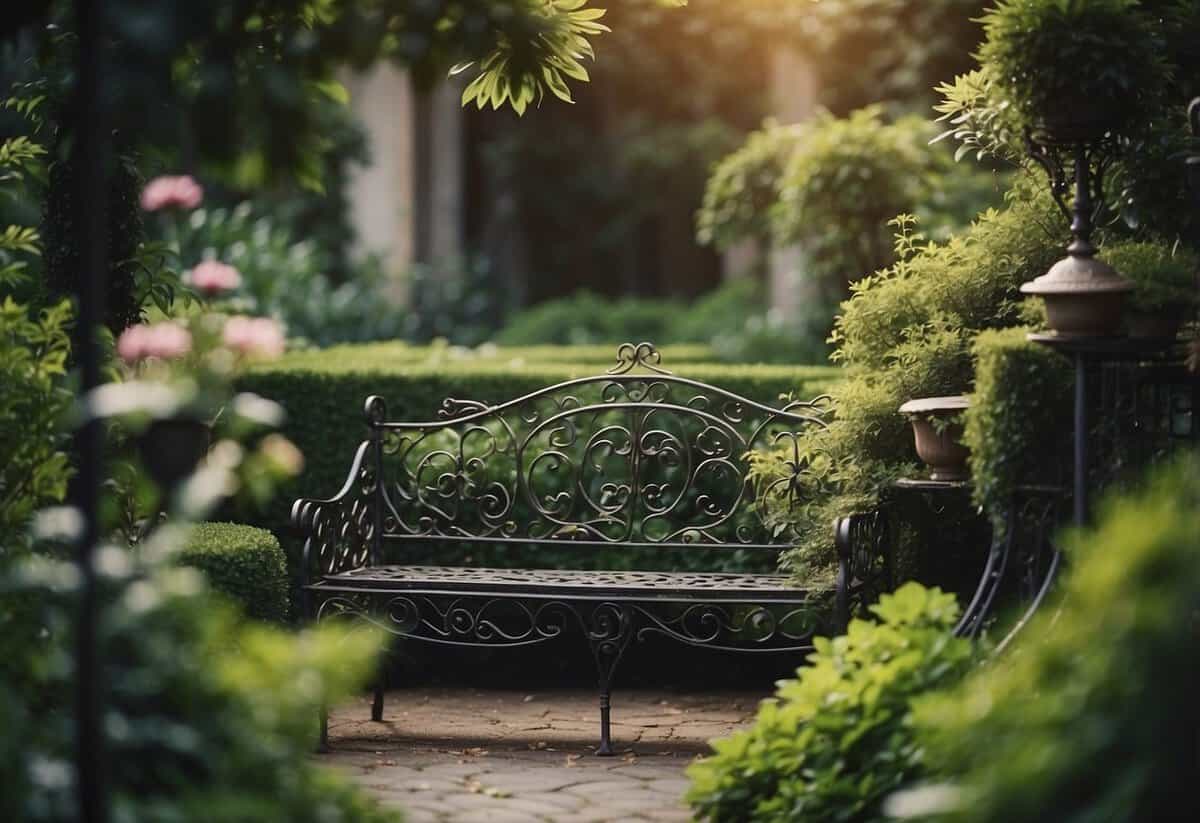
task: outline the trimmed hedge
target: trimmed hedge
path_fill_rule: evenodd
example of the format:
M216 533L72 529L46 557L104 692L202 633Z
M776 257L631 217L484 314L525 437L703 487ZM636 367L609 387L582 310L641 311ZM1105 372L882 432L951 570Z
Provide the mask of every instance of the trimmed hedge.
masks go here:
M178 557L178 562L202 571L212 588L236 602L248 617L282 623L288 618L290 586L286 558L279 542L272 533L264 529L232 523L209 522L196 524L190 533L188 541Z
M497 404L572 378L603 374L615 357L615 347L542 347L503 349L488 347L482 356L453 360L445 348L442 357L435 356L439 347L418 347L392 343L343 346L298 352L256 368L239 380L239 388L276 400L289 412L282 430L305 454L305 468L300 477L284 486L268 511L255 517L239 511L238 518L269 529L282 537L291 555L294 541L286 539L291 501L300 496L326 497L337 491L344 482L356 447L366 434L362 414L363 400L374 393L386 398L390 420L435 420L438 408L447 396ZM807 399L822 394L841 377L841 368L824 366L735 365L679 362L704 350L701 346L665 347L662 365L678 375L710 384L761 402L776 403L782 394Z

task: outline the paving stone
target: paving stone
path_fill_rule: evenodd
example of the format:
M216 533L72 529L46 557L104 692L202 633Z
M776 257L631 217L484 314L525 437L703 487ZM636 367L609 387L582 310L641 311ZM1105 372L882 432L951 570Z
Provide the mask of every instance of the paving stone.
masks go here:
M648 691L619 693L614 709L614 743L621 756L603 759L592 755L598 728L594 692L558 690L530 693L441 688L390 691L386 723L370 722L370 700L354 699L334 711L330 728L333 754L315 756L374 793L383 803L405 809L409 823L504 823L511 820L581 823L690 820L690 814L681 799L689 784L683 772L699 753L708 752L707 738L722 736L751 721L761 694L721 693L691 695Z

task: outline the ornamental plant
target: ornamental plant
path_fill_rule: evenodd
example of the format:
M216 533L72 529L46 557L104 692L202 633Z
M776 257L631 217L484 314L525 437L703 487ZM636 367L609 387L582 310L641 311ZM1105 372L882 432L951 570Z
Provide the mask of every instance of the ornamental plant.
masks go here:
M1070 560L1058 608L1043 608L1018 637L1011 651L949 692L923 700L914 713L915 732L926 750L934 784L890 803L897 816L927 820L991 823L1040 820L1070 823L1196 820L1200 814L1195 790L1197 741L1196 696L1200 691L1200 651L1195 630L1200 593L1200 567L1195 558L1200 539L1200 464L1193 453L1160 470L1134 494L1109 500L1100 510L1097 527L1070 534L1065 541Z
M1200 274L1200 256L1188 248L1159 241L1126 241L1107 243L1101 250L1100 255L1120 273L1136 285L1130 301L1133 308L1139 312L1151 313L1174 307L1189 308L1197 301L1197 278Z
M953 683L965 673L972 658L971 642L951 635L960 610L953 595L910 582L870 607L878 621L853 620L845 635L832 639L818 638L808 665L799 669L795 680L782 681L774 699L762 703L754 727L713 743L714 754L687 769L693 784L686 797L700 819L736 823L752 821L812 822L885 820L879 805L891 792L926 775L922 753L909 724L914 697Z
M1019 112L1026 126L1073 141L1097 139L1107 132L1125 133L1137 128L1150 116L1170 75L1164 56L1165 41L1150 12L1137 0L1000 0L982 18L986 38L977 55L994 81L998 94Z

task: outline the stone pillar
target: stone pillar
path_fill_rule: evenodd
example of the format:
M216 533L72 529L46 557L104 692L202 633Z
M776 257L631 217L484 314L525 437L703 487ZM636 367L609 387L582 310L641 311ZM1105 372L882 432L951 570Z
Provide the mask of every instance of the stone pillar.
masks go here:
M395 297L405 299L404 274L414 262L434 263L463 257L464 130L458 83L447 81L426 92L415 89L407 73L383 61L364 72L343 71L342 81L351 94L351 107L366 131L370 156L370 164L353 172L349 185L351 219L357 234L355 255L379 254L387 271L396 283Z
M381 256L385 270L399 284L414 255L415 231L413 215L415 152L413 122L414 99L406 73L385 62L379 62L364 72L343 71L340 78L350 93L350 106L366 132L370 161L368 166L352 168L348 189L352 225L356 230L355 255L377 254ZM398 297L402 297L402 289L398 288Z
M773 115L780 123L798 123L810 118L816 108L817 92L816 74L806 60L794 51L777 47L773 56L771 76L771 94ZM772 249L768 256L768 296L771 313L785 322L794 317L802 305L820 296L818 286L802 276L805 263L803 251L795 246L781 249Z

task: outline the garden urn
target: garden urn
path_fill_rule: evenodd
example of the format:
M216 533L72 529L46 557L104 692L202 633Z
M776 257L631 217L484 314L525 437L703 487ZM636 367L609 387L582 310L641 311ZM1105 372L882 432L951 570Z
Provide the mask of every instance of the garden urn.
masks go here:
M970 451L962 444L963 426L957 418L968 406L968 397L961 395L914 399L903 404L898 411L910 419L913 429L917 454L930 468L930 479L936 481L962 481L968 479L967 459Z

